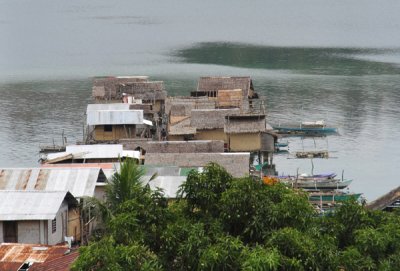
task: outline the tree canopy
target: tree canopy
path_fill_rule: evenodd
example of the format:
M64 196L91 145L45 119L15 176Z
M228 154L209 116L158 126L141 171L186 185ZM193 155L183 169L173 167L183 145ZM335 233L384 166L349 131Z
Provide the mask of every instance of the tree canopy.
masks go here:
M304 192L291 189L281 184L267 185L250 177L234 178L219 165L211 163L202 172L190 171L186 182L181 186L177 200L168 202L159 190L153 191L141 182L143 173L136 164L128 160L122 164L120 173L116 174L108 186L107 201L102 205L103 213L109 214L107 219L102 220L102 235L91 241L88 246L80 247L80 255L72 270L253 270L400 270L400 216L396 213L386 213L379 211L370 211L354 200L346 201L333 213L327 216L319 216L308 202L307 196Z

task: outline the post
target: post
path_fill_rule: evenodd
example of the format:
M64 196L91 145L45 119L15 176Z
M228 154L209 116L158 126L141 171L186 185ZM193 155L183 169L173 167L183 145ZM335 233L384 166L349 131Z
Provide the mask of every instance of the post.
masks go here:
M263 176L263 169L264 157L264 153L262 152L260 152L260 162L261 166L260 173L260 177L262 180Z

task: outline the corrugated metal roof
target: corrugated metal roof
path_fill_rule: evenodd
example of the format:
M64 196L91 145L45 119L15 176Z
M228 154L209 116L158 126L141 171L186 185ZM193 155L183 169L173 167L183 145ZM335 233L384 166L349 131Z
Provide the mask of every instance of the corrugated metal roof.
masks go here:
M124 103L111 103L107 104L88 104L87 107L87 113L90 111L109 110L129 110L130 106L130 104Z
M66 146L66 152L50 153L47 156L47 160L51 160L63 157L72 154L74 159L88 159L109 158L130 157L136 159L140 159L140 151L129 151L123 150L123 144L94 144L92 145L72 145Z
M54 219L63 201L71 193L64 191L16 191L4 190L0 192L0 221L30 220L50 220Z
M157 174L157 176L179 176L180 174L180 168L176 166L159 166L145 165L141 165L145 172L145 176L151 176L155 174Z
M136 124L144 124L143 119L143 110L96 110L92 111L87 111L87 125L120 125L127 124L125 125Z
M70 270L70 267L74 261L78 258L79 254L77 251L66 255L61 256L55 259L49 260L43 263L35 263L30 267L29 271L66 271Z
M186 176L159 176L152 180L149 184L151 189L154 190L157 188L161 188L164 192L164 196L169 199L173 199L177 197L177 193L180 185L182 185L186 180Z
M67 245L45 246L47 245L28 244L4 243L0 245L0 270L13 270L17 271L21 265L25 262L29 262L42 263L46 261L52 260L63 256L68 249Z
M99 168L32 168L28 169L24 168L16 168L12 169L0 169L0 190L22 190L33 191L37 190L42 191L69 191L76 197L93 196L96 182L100 181L104 181L105 177L104 172Z
M153 125L152 121L148 120L145 120L144 118L143 123L143 124L151 126L153 126Z

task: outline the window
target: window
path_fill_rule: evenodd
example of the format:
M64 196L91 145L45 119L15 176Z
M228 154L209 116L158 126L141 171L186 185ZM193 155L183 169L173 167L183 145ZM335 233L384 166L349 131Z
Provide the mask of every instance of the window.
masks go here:
M56 218L52 220L52 233L55 233L57 229L57 225L56 222L57 222Z
M112 125L104 125L104 132L112 132Z

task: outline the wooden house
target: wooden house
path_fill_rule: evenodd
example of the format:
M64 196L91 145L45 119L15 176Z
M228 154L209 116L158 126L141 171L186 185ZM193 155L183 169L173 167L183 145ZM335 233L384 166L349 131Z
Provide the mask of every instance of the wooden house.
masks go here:
M120 101L122 97L118 97L119 84L124 84L136 82L148 82L148 76L102 76L100 77L96 77L93 79L92 96L95 100L102 101L106 100L109 101Z
M122 96L132 97L136 100L140 100L142 105L150 105L149 111L150 110L159 114L164 112L163 111L167 94L163 81L137 81L135 82L119 83L117 87L117 97L124 97Z
M227 136L227 142L230 151L253 151L274 152L274 148L275 136L270 134L266 132L266 116L262 114L261 115L253 114L229 115L225 117L224 132Z
M144 136L150 136L149 127L152 126L152 122L143 118L143 110L131 110L129 104L117 103L115 104L89 104L87 108L87 120L86 122L89 127L89 129L87 141L103 142L108 141L116 142L120 139L125 138L132 138Z
M221 98L226 95L228 90L230 90L232 97L239 93L246 99L251 99L259 97L254 90L253 84L251 78L246 76L244 77L232 76L234 77L200 77L198 84L197 90L191 93L191 96L197 97L202 96L206 96L210 97Z
M68 233L69 210L76 207L78 202L69 192L63 191L31 191L2 190L0 193L0 243L4 242L9 243L31 243L51 245L57 244L65 241L65 237Z
M232 115L236 115L240 113L240 109L234 108L232 109L212 109L196 110L192 110L191 115L190 126L196 128L195 140L221 140L228 144L227 136L224 130L225 117Z

